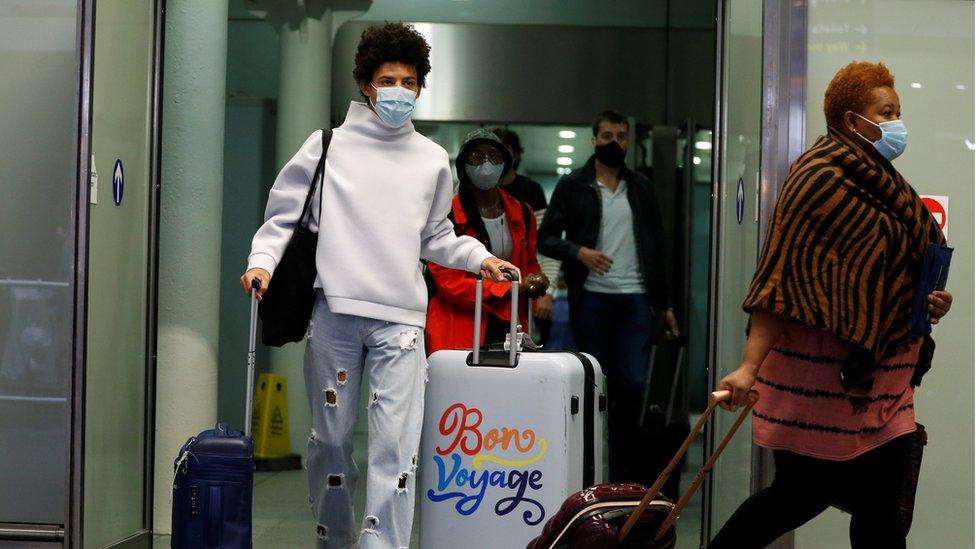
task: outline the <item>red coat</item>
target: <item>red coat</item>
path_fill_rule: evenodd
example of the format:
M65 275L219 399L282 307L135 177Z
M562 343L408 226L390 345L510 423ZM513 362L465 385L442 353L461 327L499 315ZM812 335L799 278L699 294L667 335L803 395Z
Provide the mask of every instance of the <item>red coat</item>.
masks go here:
M429 304L426 328L426 349L429 354L441 349L471 349L474 325L474 310L476 275L464 271L446 268L431 262L428 266L436 287L436 292ZM537 229L535 217L529 208L529 227L525 226L525 212L520 202L499 190L509 230L512 237L513 251L511 262L519 268L523 277L541 271L536 254ZM504 321L509 322L511 306L510 284L485 280L483 291L482 345L487 324L487 315L492 315ZM456 233L476 237L475 230L461 206L459 197L455 196L452 204ZM519 320L526 327L527 301L523 294L520 298Z

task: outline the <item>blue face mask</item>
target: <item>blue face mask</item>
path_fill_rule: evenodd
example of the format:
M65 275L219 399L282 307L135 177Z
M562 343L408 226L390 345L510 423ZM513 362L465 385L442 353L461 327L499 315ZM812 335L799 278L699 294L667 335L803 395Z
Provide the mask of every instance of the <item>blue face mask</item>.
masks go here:
M878 141L872 142L859 133L857 134L863 139L871 143L880 154L890 162L902 154L905 150L907 146L907 128L902 120L897 120L885 122L878 124L854 112L855 115L876 126L881 130L882 136Z
M377 99L374 105L375 112L384 123L392 128L400 128L409 120L414 108L416 97L414 92L399 86L393 86L377 88L373 86L377 91Z

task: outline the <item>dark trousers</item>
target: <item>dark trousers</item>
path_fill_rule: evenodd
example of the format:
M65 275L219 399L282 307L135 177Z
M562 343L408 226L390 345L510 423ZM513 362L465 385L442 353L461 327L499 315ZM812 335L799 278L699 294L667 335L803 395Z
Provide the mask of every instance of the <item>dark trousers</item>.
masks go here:
M772 485L754 494L741 505L710 543L707 549L757 549L765 547L784 534L801 526L838 501L845 501L850 506L851 516L849 531L852 549L902 549L906 547L906 532L902 529L898 506L898 487L909 470L912 434L896 438L873 450L847 461L830 461L813 458L786 451L774 451L775 475Z
M537 344L544 346L548 343L551 331L552 324L551 319L547 319L535 318L534 321L536 327L539 333Z
M573 312L571 320L575 340L580 351L593 355L601 365L608 382L609 475L611 482L638 481L645 477L647 464L635 449L633 443L638 430L638 420L649 363L653 324L653 312L645 294L607 294L584 291L581 302Z

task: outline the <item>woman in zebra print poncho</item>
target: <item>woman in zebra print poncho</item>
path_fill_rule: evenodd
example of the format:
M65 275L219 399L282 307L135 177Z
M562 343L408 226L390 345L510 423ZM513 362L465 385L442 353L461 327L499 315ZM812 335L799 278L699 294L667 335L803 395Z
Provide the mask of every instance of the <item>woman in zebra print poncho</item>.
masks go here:
M930 337L913 339L908 333L911 305L926 244L945 244L942 232L915 192L891 163L905 148L907 138L893 76L883 64L853 63L840 70L829 85L823 101L828 130L792 167L778 200L744 309L751 314L747 344L740 367L720 381L719 388L733 391L733 406L741 404L750 388L760 393L753 420L754 443L773 450L777 474L772 485L747 499L709 545L710 549L763 547L841 501L852 513L850 533L852 548L904 548L911 517L904 512L906 487L913 473L911 458L916 428L912 392L929 366L935 346ZM935 323L948 312L953 297L946 291L929 295L931 320Z

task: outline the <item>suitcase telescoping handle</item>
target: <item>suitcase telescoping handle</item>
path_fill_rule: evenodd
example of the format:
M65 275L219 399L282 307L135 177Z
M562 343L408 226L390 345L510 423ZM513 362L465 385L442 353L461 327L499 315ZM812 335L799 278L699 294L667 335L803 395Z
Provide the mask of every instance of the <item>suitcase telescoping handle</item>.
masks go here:
M719 404L732 399L732 392L725 390L710 393L708 406L668 465L655 482L648 490L641 502L634 510L620 531L619 541L622 542L636 523L641 515L658 493L676 468L684 455ZM746 404L734 423L686 490L660 525L655 535L655 540L661 539L675 521L714 466L719 457L748 415L759 397L757 392L753 390L748 393Z
M677 357L666 412L665 426L670 425L672 417L678 382L684 360L687 343L687 339L683 333L675 338L667 340L678 347ZM645 422L646 416L650 401L651 384L655 367L656 354L660 338L660 334L655 334L652 338L652 344L648 369L644 389L644 395L639 420L639 426L643 427Z
M255 375L256 335L257 329L257 293L261 285L260 279L254 278L251 282L251 296L249 345L247 359L247 390L245 402L244 431L246 436L251 436L251 421L253 402Z
M517 340L519 277L516 270L506 269L502 272L512 285L511 295L510 334L509 366L515 366L518 349ZM482 312L483 276L480 272L476 278L475 315L474 320L473 347L473 365L480 365L480 346L481 336L480 332Z

